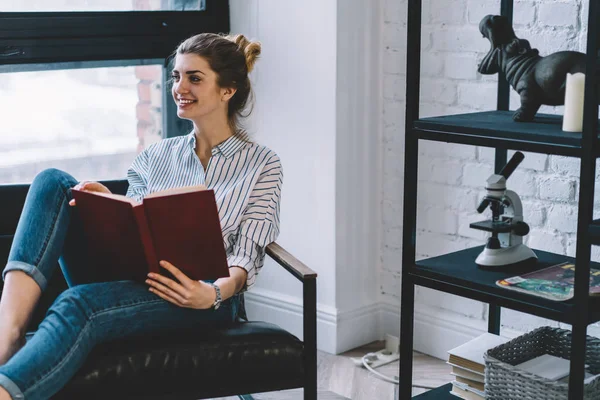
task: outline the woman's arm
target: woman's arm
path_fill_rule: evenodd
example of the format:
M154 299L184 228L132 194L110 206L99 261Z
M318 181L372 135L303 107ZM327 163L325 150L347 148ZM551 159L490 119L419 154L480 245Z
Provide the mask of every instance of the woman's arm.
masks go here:
M148 191L147 185L148 173L148 166L149 158L147 149L136 156L127 172L128 188L126 196L134 199L139 202L145 197Z
M220 288L222 299L223 301L231 297L237 293L243 288L246 283L247 275L247 271L241 267L234 266L229 268L230 277L226 278L221 278L214 282Z
M242 268L247 272L246 281L240 290L244 291L249 289L253 284L264 262L266 246L275 240L279 234L279 221L281 190L283 179L283 172L279 157L274 153L265 164L249 197L249 202L243 214L239 228L228 259L228 265L232 268Z

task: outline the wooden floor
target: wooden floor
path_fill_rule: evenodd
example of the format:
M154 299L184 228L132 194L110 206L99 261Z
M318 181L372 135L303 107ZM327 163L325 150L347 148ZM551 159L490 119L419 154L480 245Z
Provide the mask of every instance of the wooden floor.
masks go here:
M397 399L397 385L381 380L365 369L355 366L349 357L360 357L369 352L381 350L386 345L382 342L376 342L340 355L334 355L318 352L318 400L393 400ZM413 382L413 395L419 394L436 387L440 386L453 380L451 375L449 366L442 360L437 359L418 353L414 353ZM253 398L257 400L303 400L303 389L297 389L287 391L253 394ZM378 368L377 371L385 375L392 376L398 376L398 361ZM218 400L240 400L236 397L226 397Z

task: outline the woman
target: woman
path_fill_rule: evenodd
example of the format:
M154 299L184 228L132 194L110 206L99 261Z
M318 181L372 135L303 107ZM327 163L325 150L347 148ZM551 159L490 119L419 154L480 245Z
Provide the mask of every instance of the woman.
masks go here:
M260 44L248 41L244 36L226 37L214 34L202 34L187 39L176 49L172 93L179 117L193 121L194 129L188 136L165 139L150 146L137 156L128 172L129 187L127 196L140 200L149 193L172 187L204 184L215 191L231 277L212 282L192 281L165 259L160 264L180 281L149 273L146 285L132 281L98 282L87 267L80 222L70 206L76 206L69 190L74 186L87 191L109 192L106 187L96 182L78 182L67 173L53 169L44 171L35 178L30 188L3 276L5 282L0 305L0 400L11 399L35 400L48 398L65 385L81 366L87 355L97 343L117 338L231 322L235 319L239 302L237 294L251 287L264 261L264 247L278 236L279 228L279 205L282 176L280 160L271 150L250 142L237 124L238 117L245 108L251 89L248 75L260 53ZM58 261L69 287L55 302L33 337L25 344L24 334L32 312Z

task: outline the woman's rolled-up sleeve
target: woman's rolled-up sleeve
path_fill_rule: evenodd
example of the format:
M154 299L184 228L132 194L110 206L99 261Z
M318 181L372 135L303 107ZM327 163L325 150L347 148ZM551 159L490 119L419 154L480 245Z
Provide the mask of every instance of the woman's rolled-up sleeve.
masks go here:
M265 165L250 196L248 204L242 218L233 247L233 251L228 257L228 266L233 267L241 267L247 271L247 279L246 284L242 291L250 289L254 284L257 276L264 263L266 246L277 239L279 234L281 189L283 180L282 166L279 159L275 154Z

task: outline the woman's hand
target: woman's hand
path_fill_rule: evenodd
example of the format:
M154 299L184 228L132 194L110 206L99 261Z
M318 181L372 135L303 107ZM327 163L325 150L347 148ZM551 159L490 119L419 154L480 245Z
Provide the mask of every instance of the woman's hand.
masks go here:
M82 190L85 191L92 192L111 193L111 191L105 186L97 182L83 181L79 183L72 189ZM69 203L70 206L75 206L76 204L74 199L72 199Z
M179 283L171 279L155 273L149 273L146 282L150 286L149 291L174 304L181 307L199 309L210 309L216 300L216 293L215 288L205 282L192 280L177 268L167 261L161 261L160 265L171 273L174 277L178 279Z

